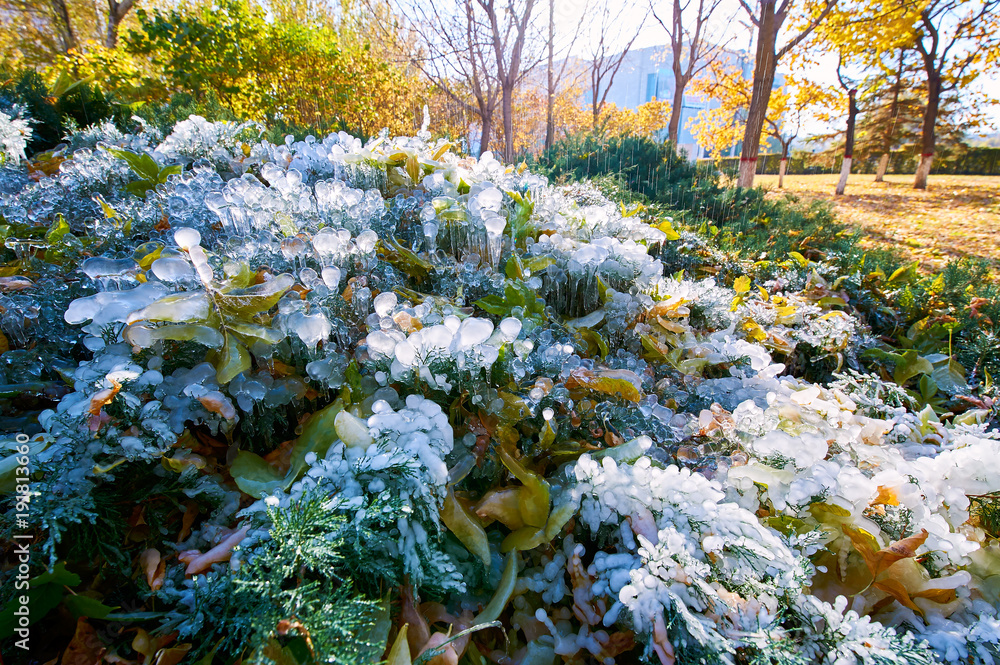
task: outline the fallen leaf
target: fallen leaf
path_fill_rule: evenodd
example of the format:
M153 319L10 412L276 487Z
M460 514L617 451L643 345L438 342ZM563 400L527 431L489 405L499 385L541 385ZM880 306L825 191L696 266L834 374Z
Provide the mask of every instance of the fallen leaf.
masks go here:
M64 652L61 661L62 665L99 665L102 661L107 649L103 643L97 635L96 630L82 617L77 620L77 624L74 636Z
M155 591L162 587L164 581L165 571L165 562L162 558L160 552L153 547L142 552L139 559L140 565L144 572L147 583L151 589Z
M249 524L231 534L216 546L203 554L196 550L192 550L181 553L177 558L188 564L184 574L189 576L198 574L208 569L212 564L227 561L231 558L233 548L245 538L249 530Z
M894 563L902 559L916 557L916 551L926 540L929 534L924 528L920 533L895 542L885 548L875 551L873 546L874 538L866 532L845 527L844 531L854 543L856 549L862 556L873 578L877 577Z
M923 612L919 607L914 604L904 586L899 582L891 578L887 578L879 581L874 582L872 586L881 590L889 594L903 605L923 616Z

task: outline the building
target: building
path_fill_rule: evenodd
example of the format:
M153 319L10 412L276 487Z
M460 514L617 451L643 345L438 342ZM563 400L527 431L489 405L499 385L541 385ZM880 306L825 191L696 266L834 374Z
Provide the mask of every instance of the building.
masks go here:
M674 78L671 66L672 56L668 45L629 50L611 85L605 101L621 107L633 109L653 99L672 102L674 91ZM689 126L691 121L701 110L718 107L718 102L710 98L685 92L679 130L678 148L687 152L689 158L693 160L711 156L697 144ZM750 78L753 74L753 56L744 51L727 51L721 56L742 70L744 77ZM736 145L729 151L729 155L738 155L742 146ZM591 103L591 91L585 93L585 103ZM780 76L776 78L775 87L780 87L782 81ZM666 128L662 134L666 138Z

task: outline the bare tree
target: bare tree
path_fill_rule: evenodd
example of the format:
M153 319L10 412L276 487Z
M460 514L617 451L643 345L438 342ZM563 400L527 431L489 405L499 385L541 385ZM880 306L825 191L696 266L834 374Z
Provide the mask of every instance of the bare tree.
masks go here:
M790 147L797 137L801 127L804 108L800 103L791 109L793 117L783 121L769 116L766 120L768 127L768 134L777 140L781 147L781 153L779 165L779 172L778 189L783 188L784 178L786 174L789 157ZM784 122L788 123L787 132Z
M585 3L569 44L564 48L559 49L563 54L557 73L555 66L556 42L555 19L555 0L549 0L549 12L548 37L546 45L547 53L547 99L545 149L551 148L555 139L555 98L559 85L566 73L567 67L571 61L569 55L579 36L586 16L589 3Z
M504 134L504 157L507 162L514 160L513 111L513 98L515 89L525 75L538 64L538 60L525 60L525 47L529 37L528 32L536 0L506 0L505 4L498 5L496 0L474 0L484 13L489 29L489 33L495 58L494 69L501 93L502 115Z
M593 126L597 129L601 112L616 75L627 57L648 16L648 10L638 25L629 29L620 21L621 7L616 7L612 16L612 6L608 0L604 0L599 19L592 24L597 33L590 52L590 87L592 95L592 104Z
M697 7L692 7L693 0L672 0L672 11L668 21L658 15L651 1L651 13L654 18L668 34L672 59L671 66L675 83L668 127L668 140L676 145L678 140L685 88L690 81L707 69L722 52L727 44L719 44L709 30L709 22L723 0L697 0Z
M756 48L751 101L748 108L738 179L738 187L753 187L756 163L760 147L760 139L775 78L778 61L809 36L833 9L838 0L798 0L802 4L810 6L811 11L807 12L802 27L785 41L784 45L778 48L778 36L797 0L781 0L780 7L775 0L759 0L759 6L755 9L748 4L748 0L739 0L756 30Z
M400 14L411 17L406 26L416 38L418 45L411 49L409 44L400 45L411 63L440 91L462 109L478 117L480 124L479 154L487 150L493 135L493 126L500 99L500 90L493 66L494 61L486 32L486 26L477 15L477 0L461 0L457 7L447 5L443 2L424 2L420 0L404 1L400 5ZM394 38L394 34L387 30L385 37Z
M1000 0L984 0L974 3L963 0L931 0L922 7L916 29L915 48L923 60L926 77L926 93L921 136L921 159L916 172L914 188L926 189L936 147L936 126L943 94L969 84L978 76L991 71L995 74L995 61L1000 55Z
M477 0L460 0L456 3L445 0L397 0L401 15L409 17L407 27L416 34L419 47L410 51L409 60L436 87L460 107L478 117L481 124L479 153L486 151L493 137L497 111L500 111L504 137L504 158L511 161L514 157L513 116L513 99L515 90L529 71L539 63L539 59L529 48L542 42L532 34L532 16L537 0Z

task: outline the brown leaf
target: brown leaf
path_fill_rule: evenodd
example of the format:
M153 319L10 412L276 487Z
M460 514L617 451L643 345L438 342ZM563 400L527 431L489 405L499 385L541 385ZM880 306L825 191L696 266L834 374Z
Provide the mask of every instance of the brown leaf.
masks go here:
M35 283L31 280L22 276L4 276L0 278L0 292L10 292L19 291L35 287Z
M187 539L190 534L191 528L198 514L199 510L197 504L192 501L187 501L184 505L186 509L183 514L181 529L178 535L177 542L179 543Z
M153 547L142 552L139 559L140 565L144 572L147 583L152 590L156 590L162 587L164 581L165 571L165 562L162 558L160 552Z
M62 656L62 665L98 665L102 660L107 649L97 635L96 631L82 616L77 622L75 634Z
M161 649L157 653L152 665L177 665L192 648L192 644L188 643L178 645L174 647Z
M922 610L914 604L904 586L896 580L891 578L887 578L873 583L873 586L889 594L902 604L921 615L923 615Z
M249 526L245 526L227 536L224 540L204 554L197 551L191 551L180 554L178 558L188 564L185 571L185 575L196 575L208 569L212 564L227 561L231 558L233 548L245 538L249 530Z

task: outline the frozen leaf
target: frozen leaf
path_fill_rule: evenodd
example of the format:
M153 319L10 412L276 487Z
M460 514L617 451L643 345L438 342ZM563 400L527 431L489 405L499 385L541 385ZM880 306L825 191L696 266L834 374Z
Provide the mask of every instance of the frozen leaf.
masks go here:
M159 326L151 326L140 323L134 323L126 328L123 334L125 340L131 345L141 348L149 348L156 342L161 340L190 341L196 342L209 348L218 349L224 346L225 337L217 330L207 326L192 324L171 324Z
M864 530L845 527L844 532L848 535L863 558L866 565L874 578L876 578L893 564L902 559L915 557L917 549L925 542L929 535L926 529L922 529L920 533L895 542L883 549L875 550L877 544L874 538Z
M632 402L638 402L642 399L641 380L635 373L629 370L589 370L581 368L573 371L565 384L567 388L583 387L601 393L622 398Z
M160 299L145 307L129 315L126 321L130 324L140 321L187 323L203 321L210 317L210 307L207 294L203 292L187 293L173 294Z
M516 550L508 554L507 561L500 582L494 595L490 602L473 621L473 626L492 622L497 620L512 596L516 587L519 558Z
M228 311L244 317L270 310L295 283L295 278L286 273L273 277L269 280L256 285L216 294L215 299L219 306Z
M245 345L233 336L227 334L222 351L213 353L216 372L216 379L220 385L226 385L237 376L251 368L251 357Z

